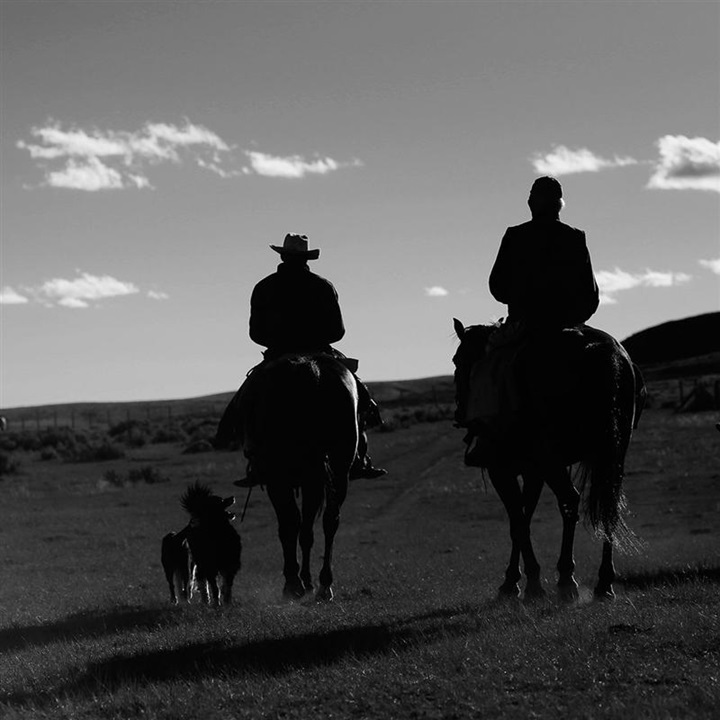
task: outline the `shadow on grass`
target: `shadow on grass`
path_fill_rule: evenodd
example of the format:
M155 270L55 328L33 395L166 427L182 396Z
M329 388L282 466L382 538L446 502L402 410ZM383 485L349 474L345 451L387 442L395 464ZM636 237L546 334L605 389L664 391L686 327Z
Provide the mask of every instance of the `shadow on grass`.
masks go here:
M155 628L175 621L165 608L154 608L125 606L109 610L87 610L75 613L61 620L45 624L21 625L0 629L0 654L6 653L32 646L40 646L71 639L75 640L92 637L98 637L131 630Z
M225 673L237 677L243 674L265 676L281 675L299 669L328 666L347 658L363 658L405 648L419 643L426 644L441 639L465 634L477 627L479 615L497 603L486 606L471 605L435 610L400 620L389 620L385 623L347 627L323 633L312 633L260 640L233 646L221 641L191 644L175 648L115 657L89 664L71 675L73 679L43 692L16 691L0 695L0 703L7 706L30 705L40 707L64 697L89 697L131 685L169 681L181 678L196 680Z
M720 583L720 566L708 566L699 564L678 568L662 568L652 571L644 571L617 577L617 582L628 590L640 590L662 586L674 586L698 582L705 582Z

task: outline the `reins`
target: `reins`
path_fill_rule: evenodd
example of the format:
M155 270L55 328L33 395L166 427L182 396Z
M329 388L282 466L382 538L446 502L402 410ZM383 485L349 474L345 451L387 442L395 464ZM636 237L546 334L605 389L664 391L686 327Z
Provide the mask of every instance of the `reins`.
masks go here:
M240 520L241 524L244 520L252 490L252 486L248 488L248 492L246 498L246 499Z

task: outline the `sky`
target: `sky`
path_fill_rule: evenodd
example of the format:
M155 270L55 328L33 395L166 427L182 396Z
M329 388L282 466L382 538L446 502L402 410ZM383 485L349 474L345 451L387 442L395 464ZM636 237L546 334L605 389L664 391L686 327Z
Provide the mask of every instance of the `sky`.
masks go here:
M304 233L321 254L311 269L334 282L348 331L337 348L360 361L359 376L373 382L450 375L455 344L452 317L469 324L499 319L506 311L488 292L488 276L504 231L529 219L526 197L535 177L552 173L563 183L566 205L561 219L585 231L603 301L590 323L621 339L658 323L720 309L720 3L675 1L474 2L466 1L224 2L1 0L0 16L0 406L186 398L234 390L262 356L248 336L249 298L255 283L275 270L279 258L270 248L289 232Z

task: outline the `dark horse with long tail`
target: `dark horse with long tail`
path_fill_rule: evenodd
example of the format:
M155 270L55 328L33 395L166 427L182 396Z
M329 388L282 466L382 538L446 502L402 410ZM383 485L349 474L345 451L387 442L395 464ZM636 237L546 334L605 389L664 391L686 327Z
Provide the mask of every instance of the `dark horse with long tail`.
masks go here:
M540 578L540 568L531 543L530 524L544 482L556 494L563 523L561 550L557 566L559 595L568 601L578 597L578 586L574 576L574 536L582 498L585 518L603 538L602 558L594 594L599 598L614 598L613 544L631 543L633 537L623 518L624 500L622 486L626 453L644 401L645 389L642 377L622 346L609 335L588 325L554 333L524 352L524 361L513 368L524 389L523 419L484 467L508 513L512 546L510 559L499 595L519 597L520 560L522 556L527 581L526 598L544 595ZM497 326L487 325L465 326L455 319L455 331L461 342L454 357L458 425L467 426L466 412L473 368L486 357L489 338ZM578 463L577 489L570 468Z
M310 557L314 539L314 523L323 508L324 556L316 595L319 600L332 601L332 564L334 539L339 526L340 511L347 494L350 469L358 446L357 387L351 372L340 362L329 355L288 355L266 363L252 373L252 384L242 414L243 444L255 477L266 489L277 516L279 536L284 556L284 597L298 598L313 590ZM297 555L298 542L302 553L302 565L298 566Z

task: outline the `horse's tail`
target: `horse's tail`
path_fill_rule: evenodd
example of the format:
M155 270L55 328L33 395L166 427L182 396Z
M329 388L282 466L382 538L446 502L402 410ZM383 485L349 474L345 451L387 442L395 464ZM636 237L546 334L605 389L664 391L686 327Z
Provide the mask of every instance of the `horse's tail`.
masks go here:
M596 360L593 376L598 380L591 411L597 421L593 423L591 448L587 459L580 464L580 486L583 493L583 508L585 520L604 539L623 549L636 549L639 543L624 519L626 507L623 485L625 456L629 445L636 414L636 378L632 364L620 346L598 346L593 353Z

